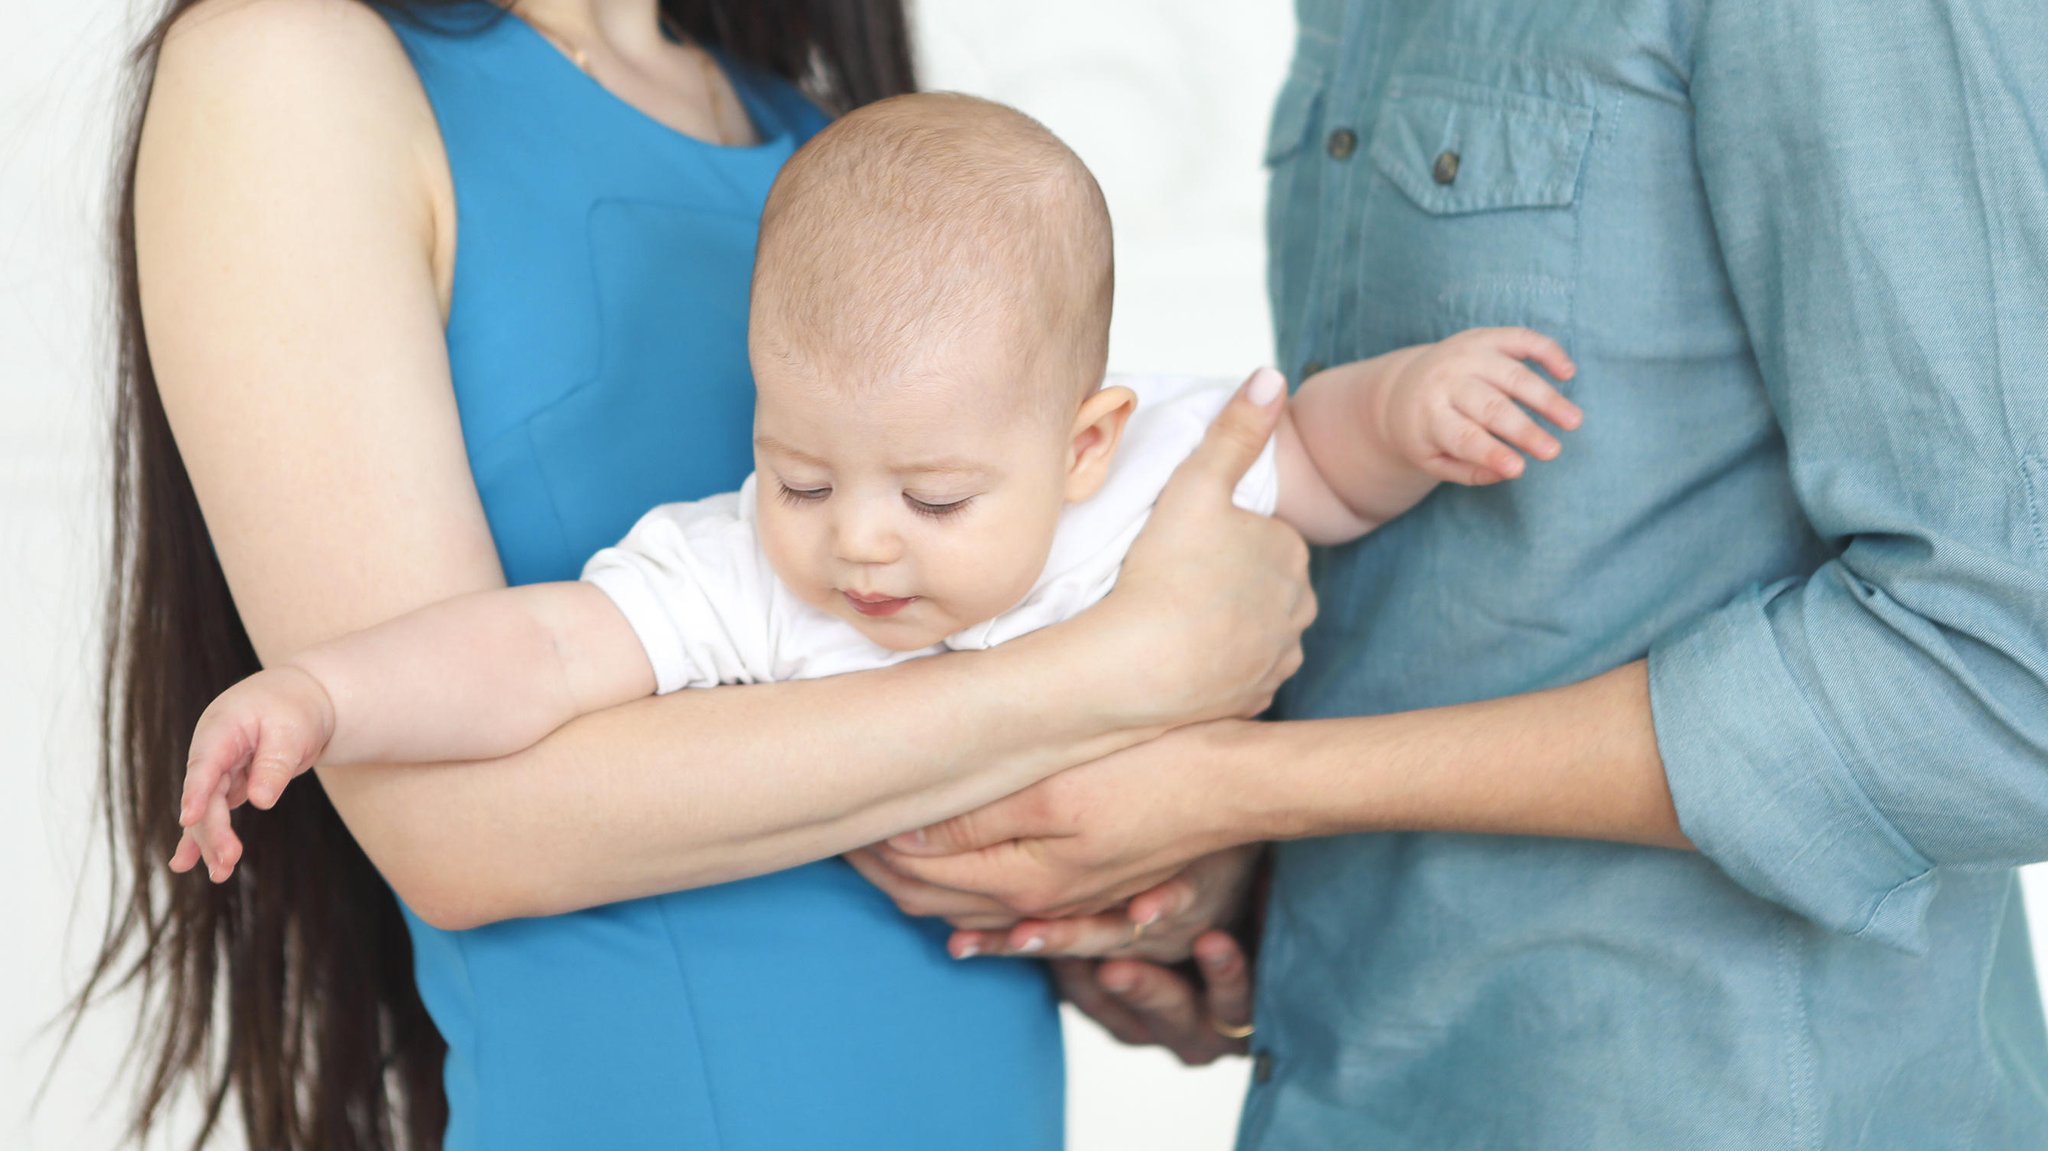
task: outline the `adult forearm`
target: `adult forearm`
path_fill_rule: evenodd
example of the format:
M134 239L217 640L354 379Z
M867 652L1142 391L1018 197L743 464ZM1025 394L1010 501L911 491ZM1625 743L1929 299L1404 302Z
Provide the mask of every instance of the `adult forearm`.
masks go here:
M1427 831L1571 837L1689 848L1673 807L1653 729L1645 664L1641 661L1564 688L1469 704L1381 716L1257 725L1226 736L1238 745L1217 760L1241 801L1241 824L1232 838L1290 839L1377 831Z
M1054 666L1049 648L1029 636L999 650L918 660L886 670L810 682L677 693L582 717L525 751L499 760L411 767L322 768L322 779L359 842L416 912L439 926L462 927L514 917L549 914L756 875L826 857L995 800L1068 766L1111 752L1153 733L1116 712L1117 686L1090 668Z

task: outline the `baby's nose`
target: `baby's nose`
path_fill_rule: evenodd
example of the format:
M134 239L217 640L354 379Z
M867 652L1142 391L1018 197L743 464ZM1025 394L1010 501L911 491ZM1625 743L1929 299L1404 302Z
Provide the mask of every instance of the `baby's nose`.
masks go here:
M901 540L889 521L887 510L870 506L848 508L835 524L835 547L839 560L859 564L881 564L893 562L901 556Z

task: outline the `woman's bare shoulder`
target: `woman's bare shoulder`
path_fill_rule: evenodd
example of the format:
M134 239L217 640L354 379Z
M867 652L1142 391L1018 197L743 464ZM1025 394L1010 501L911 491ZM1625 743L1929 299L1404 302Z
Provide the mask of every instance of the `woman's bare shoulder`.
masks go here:
M271 160L323 153L335 160L417 162L420 145L436 138L432 111L400 41L385 20L361 0L203 0L179 16L165 34L150 95L146 130L193 128L201 139L228 148L247 143L264 147Z
M426 258L445 298L453 252L452 186L431 106L401 42L383 18L361 0L204 0L180 15L165 35L150 91L138 158L136 204L139 221L174 225L144 229L158 242L248 223L247 210L276 211L301 219L353 223L405 240Z
M374 103L381 96L403 96L412 75L402 46L387 22L362 0L202 0L179 15L164 35L161 68L182 70L203 68L219 88L230 89L259 81L287 84L289 89L345 81L351 93Z

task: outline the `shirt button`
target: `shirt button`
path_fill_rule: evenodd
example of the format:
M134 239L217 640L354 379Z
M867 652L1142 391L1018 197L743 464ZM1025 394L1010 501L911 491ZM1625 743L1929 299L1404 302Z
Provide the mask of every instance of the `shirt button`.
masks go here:
M1327 139L1327 152L1333 159L1346 160L1354 153L1358 140L1355 132L1347 128L1340 128L1331 132Z
M1270 1051L1260 1051L1254 1054L1252 1073L1252 1080L1258 1084L1264 1084L1270 1081L1274 1072L1274 1058Z
M1448 186L1452 184L1457 177L1462 159L1457 151L1447 150L1438 155L1433 163L1432 176L1436 184Z

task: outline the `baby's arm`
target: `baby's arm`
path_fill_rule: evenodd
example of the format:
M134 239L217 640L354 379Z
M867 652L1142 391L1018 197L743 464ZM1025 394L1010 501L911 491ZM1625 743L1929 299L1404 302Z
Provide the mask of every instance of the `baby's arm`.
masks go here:
M1523 361L1534 361L1560 380L1570 379L1576 367L1557 343L1531 330L1472 329L1435 344L1406 348L1318 373L1303 382L1276 433L1280 499L1275 513L1315 544L1343 543L1360 537L1411 508L1441 481L1483 486L1520 475L1525 464L1515 447L1545 461L1556 457L1561 445L1522 410L1523 404L1566 431L1578 428L1583 414Z
M487 759L524 750L572 718L648 695L655 689L654 673L639 639L606 593L590 583L564 582L491 590L449 600L302 652L286 664L259 672L222 693L202 714L195 733L179 815L187 833L170 865L185 872L204 858L215 881L226 879L240 853L227 813L245 800L268 809L292 778L317 764L412 763Z

